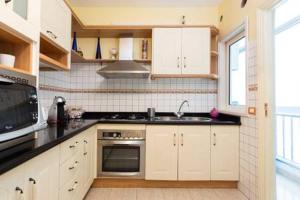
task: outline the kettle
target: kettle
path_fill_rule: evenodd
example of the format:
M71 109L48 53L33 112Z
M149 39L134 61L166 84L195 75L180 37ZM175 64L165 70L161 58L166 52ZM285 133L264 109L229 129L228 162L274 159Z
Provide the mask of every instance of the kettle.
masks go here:
M66 101L64 97L59 96L55 96L54 101L53 99L53 104L51 106L49 110L48 116L48 120L47 120L49 124L64 124L65 120L65 111L64 107L66 103Z

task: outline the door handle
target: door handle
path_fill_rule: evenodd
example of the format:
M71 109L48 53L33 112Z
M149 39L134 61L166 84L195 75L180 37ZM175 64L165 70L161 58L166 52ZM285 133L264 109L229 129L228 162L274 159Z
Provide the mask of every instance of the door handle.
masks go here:
M181 132L181 146L183 146L183 134Z
M173 138L173 145L176 146L176 133L174 133Z

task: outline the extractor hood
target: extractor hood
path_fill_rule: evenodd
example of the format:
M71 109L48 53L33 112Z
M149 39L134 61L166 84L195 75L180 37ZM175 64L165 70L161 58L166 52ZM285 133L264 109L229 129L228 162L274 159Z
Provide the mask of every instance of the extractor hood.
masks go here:
M150 73L150 71L144 66L140 63L133 61L133 39L132 37L128 37L124 38L121 37L119 43L119 59L112 63L110 63L105 66L101 69L97 71L98 74L107 79L144 79L149 77Z

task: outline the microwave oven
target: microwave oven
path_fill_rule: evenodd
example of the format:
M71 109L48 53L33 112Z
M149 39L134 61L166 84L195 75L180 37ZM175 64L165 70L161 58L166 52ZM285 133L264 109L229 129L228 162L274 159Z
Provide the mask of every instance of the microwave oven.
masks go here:
M35 131L37 124L39 120L39 107L37 91L36 84L36 77L34 76L16 72L4 69L0 69L0 151L1 149L1 144L7 141L16 139L29 134Z

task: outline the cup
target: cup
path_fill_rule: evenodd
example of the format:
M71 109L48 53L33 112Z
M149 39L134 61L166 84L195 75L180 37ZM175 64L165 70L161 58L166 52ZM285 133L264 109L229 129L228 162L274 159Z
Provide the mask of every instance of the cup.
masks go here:
M155 118L155 108L148 108L147 110L148 114L148 118L151 119Z

